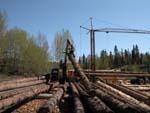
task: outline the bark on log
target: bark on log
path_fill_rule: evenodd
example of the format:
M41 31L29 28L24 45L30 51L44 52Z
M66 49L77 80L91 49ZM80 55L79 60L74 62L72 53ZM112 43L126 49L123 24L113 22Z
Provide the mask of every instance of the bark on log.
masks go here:
M73 51L74 52L73 48L74 49L72 44L71 44L69 40L67 40L67 44L66 51L67 55L73 66L75 70L80 78L80 79L86 88L89 90L91 89L91 85L90 82L87 77L84 73L80 66L76 61L74 55Z
M126 103L130 106L135 109L137 109L141 112L143 113L146 112L150 112L150 110L149 106L148 106L145 104L141 102L140 102L132 97L131 97L128 95L127 95L120 91L111 87L112 86L109 86L106 84L98 82L100 86L98 88L109 95L111 95L109 96L117 99L122 102Z
M52 113L55 107L59 102L62 97L64 92L62 88L59 88L55 94L41 107L40 108L37 113Z
M40 85L36 88L34 89L29 90L31 91L26 92L16 95L13 96L2 100L0 100L0 109L2 109L14 104L18 104L17 103L29 98L30 98L36 95L49 89L49 86L44 84Z
M98 72L100 73L96 72L85 72L86 75L91 75L89 76L93 75L92 76L107 77L141 77L145 76L146 77L150 77L150 74L142 74L128 73L119 73L105 72L100 72L102 73Z
M21 78L10 80L4 81L0 83L0 87L2 85L5 85L19 82L19 83L32 81L39 80L39 78L37 77L30 77L26 78Z
M128 104L121 101L113 97L112 97L108 94L107 93L102 91L98 89L96 89L95 92L98 97L104 102L107 104L105 105L108 105L111 109L115 111L115 113L143 113L133 108Z
M77 113L85 113L83 105L80 100L79 97L73 97L74 105L75 109L74 107L74 112Z
M86 95L89 95L84 91L83 90L78 84L75 84L81 95L81 99L82 97L85 104L86 103L89 108L90 108L93 113L115 113L107 106L106 106L104 102L102 102L97 96L91 97Z
M41 84L36 85L27 87L19 88L6 91L0 92L0 100L3 99L7 98L11 96L12 96L25 92L30 91L30 90L38 88Z
M0 86L0 91L3 91L17 88L28 86L39 84L43 83L46 81L44 80L36 80L36 81L22 82L15 82L11 84L7 84L3 85Z
M144 102L149 105L150 105L150 98L147 96L143 94L138 93L132 89L130 89L120 85L108 83L108 84L117 89L135 98L140 101Z
M70 83L70 86L72 90L73 96L75 96L80 97L79 93L77 89L73 83Z
M85 113L83 105L79 98L79 93L77 89L73 83L70 83L71 89L72 89L73 97L74 104L75 110L74 108L75 112L76 113Z

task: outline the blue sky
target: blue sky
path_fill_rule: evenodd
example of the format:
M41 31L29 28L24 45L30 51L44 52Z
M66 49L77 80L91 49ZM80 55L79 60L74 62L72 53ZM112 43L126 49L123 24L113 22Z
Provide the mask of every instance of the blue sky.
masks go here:
M150 0L0 0L0 9L7 11L7 25L8 29L15 27L21 28L25 30L31 34L37 34L39 31L47 36L48 41L50 46L51 47L54 36L57 31L61 31L63 29L68 29L71 33L76 46L76 50L77 50L76 54L79 56L85 53L86 55L90 53L90 42L89 35L86 30L80 29L80 24L86 27L90 27L90 23L87 20L91 17L93 17L93 22L94 28L113 27L135 28L140 29L150 30ZM109 51L113 49L114 45L118 46L119 50L128 48L131 49L134 43L139 45L140 51L144 52L146 51L150 51L150 35L136 34L128 34L108 33L110 34L102 33L96 33L96 52L98 55L100 50L105 49Z

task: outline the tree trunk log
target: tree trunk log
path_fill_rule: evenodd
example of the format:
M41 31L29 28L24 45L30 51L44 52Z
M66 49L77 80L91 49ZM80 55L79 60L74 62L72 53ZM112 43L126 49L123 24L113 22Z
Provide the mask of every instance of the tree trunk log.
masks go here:
M75 70L80 78L80 79L86 88L89 90L91 89L91 85L90 82L87 77L84 73L79 64L76 62L75 57L73 51L74 53L73 46L69 41L68 39L67 44L67 49L66 47L67 50L66 51L67 55L73 66Z
M81 95L81 98L83 98L84 103L88 105L87 106L91 109L93 113L114 113L109 107L104 104L106 103L104 103L96 96L92 97L88 96L88 94L84 91L83 90L78 84L75 84Z
M15 82L11 84L7 84L3 85L0 86L0 91L3 91L12 89L19 88L32 85L40 84L45 82L45 80L36 80L36 81L22 82Z
M17 95L15 95L11 97L4 99L0 100L0 109L2 109L14 104L18 104L17 103L29 98L30 98L36 95L49 89L49 86L44 84L40 85L36 88L33 89L32 87L31 90Z
M108 84L117 89L135 98L140 101L144 102L149 105L150 105L150 98L147 96L143 94L139 93L138 93L132 89L127 88L124 86L122 86L115 84L108 83Z
M111 109L115 111L115 113L141 113L141 112L133 108L132 109L132 105L131 107L130 105L119 100L111 96L105 92L101 91L103 90L96 89L95 92L98 97L104 102L107 104L105 105L108 105Z
M55 94L41 107L40 108L38 111L38 113L52 113L56 105L58 104L64 93L64 92L62 88L59 88Z
M13 83L18 83L19 81L19 83L32 81L39 80L38 77L29 77L27 78L20 78L11 80L7 80L0 83L0 87L2 85L12 84Z
M77 89L73 83L70 83L71 89L72 89L73 97L74 104L75 110L74 108L75 112L76 113L85 113L83 105L80 100L79 97L80 97L79 93Z
M74 113L85 113L83 105L80 100L79 97L73 97L74 105L75 108L73 109L75 110Z
M70 83L70 86L72 90L73 96L75 96L80 97L79 93L77 89L73 83Z
M13 96L24 92L30 91L30 90L38 88L41 84L36 85L27 87L26 87L14 89L1 92L0 93L0 100Z
M140 102L132 97L131 97L128 95L127 95L124 93L118 90L113 88L110 86L109 86L106 84L98 82L100 86L98 88L103 91L103 92L108 94L110 97L115 98L124 103L126 103L130 106L135 109L139 109L137 110L142 111L142 113L149 111L150 111L149 105L148 107L146 104L145 104L141 102Z

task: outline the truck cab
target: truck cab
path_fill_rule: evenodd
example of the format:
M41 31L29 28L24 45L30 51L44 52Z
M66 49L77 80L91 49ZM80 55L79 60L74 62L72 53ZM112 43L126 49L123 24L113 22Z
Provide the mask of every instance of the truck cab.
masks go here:
M51 71L51 81L55 81L59 80L59 69L57 68L53 68Z

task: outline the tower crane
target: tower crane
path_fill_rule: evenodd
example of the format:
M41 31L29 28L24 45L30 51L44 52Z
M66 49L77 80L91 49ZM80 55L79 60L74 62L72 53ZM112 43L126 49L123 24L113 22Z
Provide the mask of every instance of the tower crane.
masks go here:
M89 31L90 33L90 42L91 56L91 60L90 58L91 61L90 66L91 70L94 70L95 72L95 32L101 32L112 33L110 32L119 33L129 33L144 34L150 34L150 31L149 30L145 30L133 29L119 28L105 28L97 29L93 29L92 18L90 18L91 22L91 28L87 28L82 26L79 27Z

